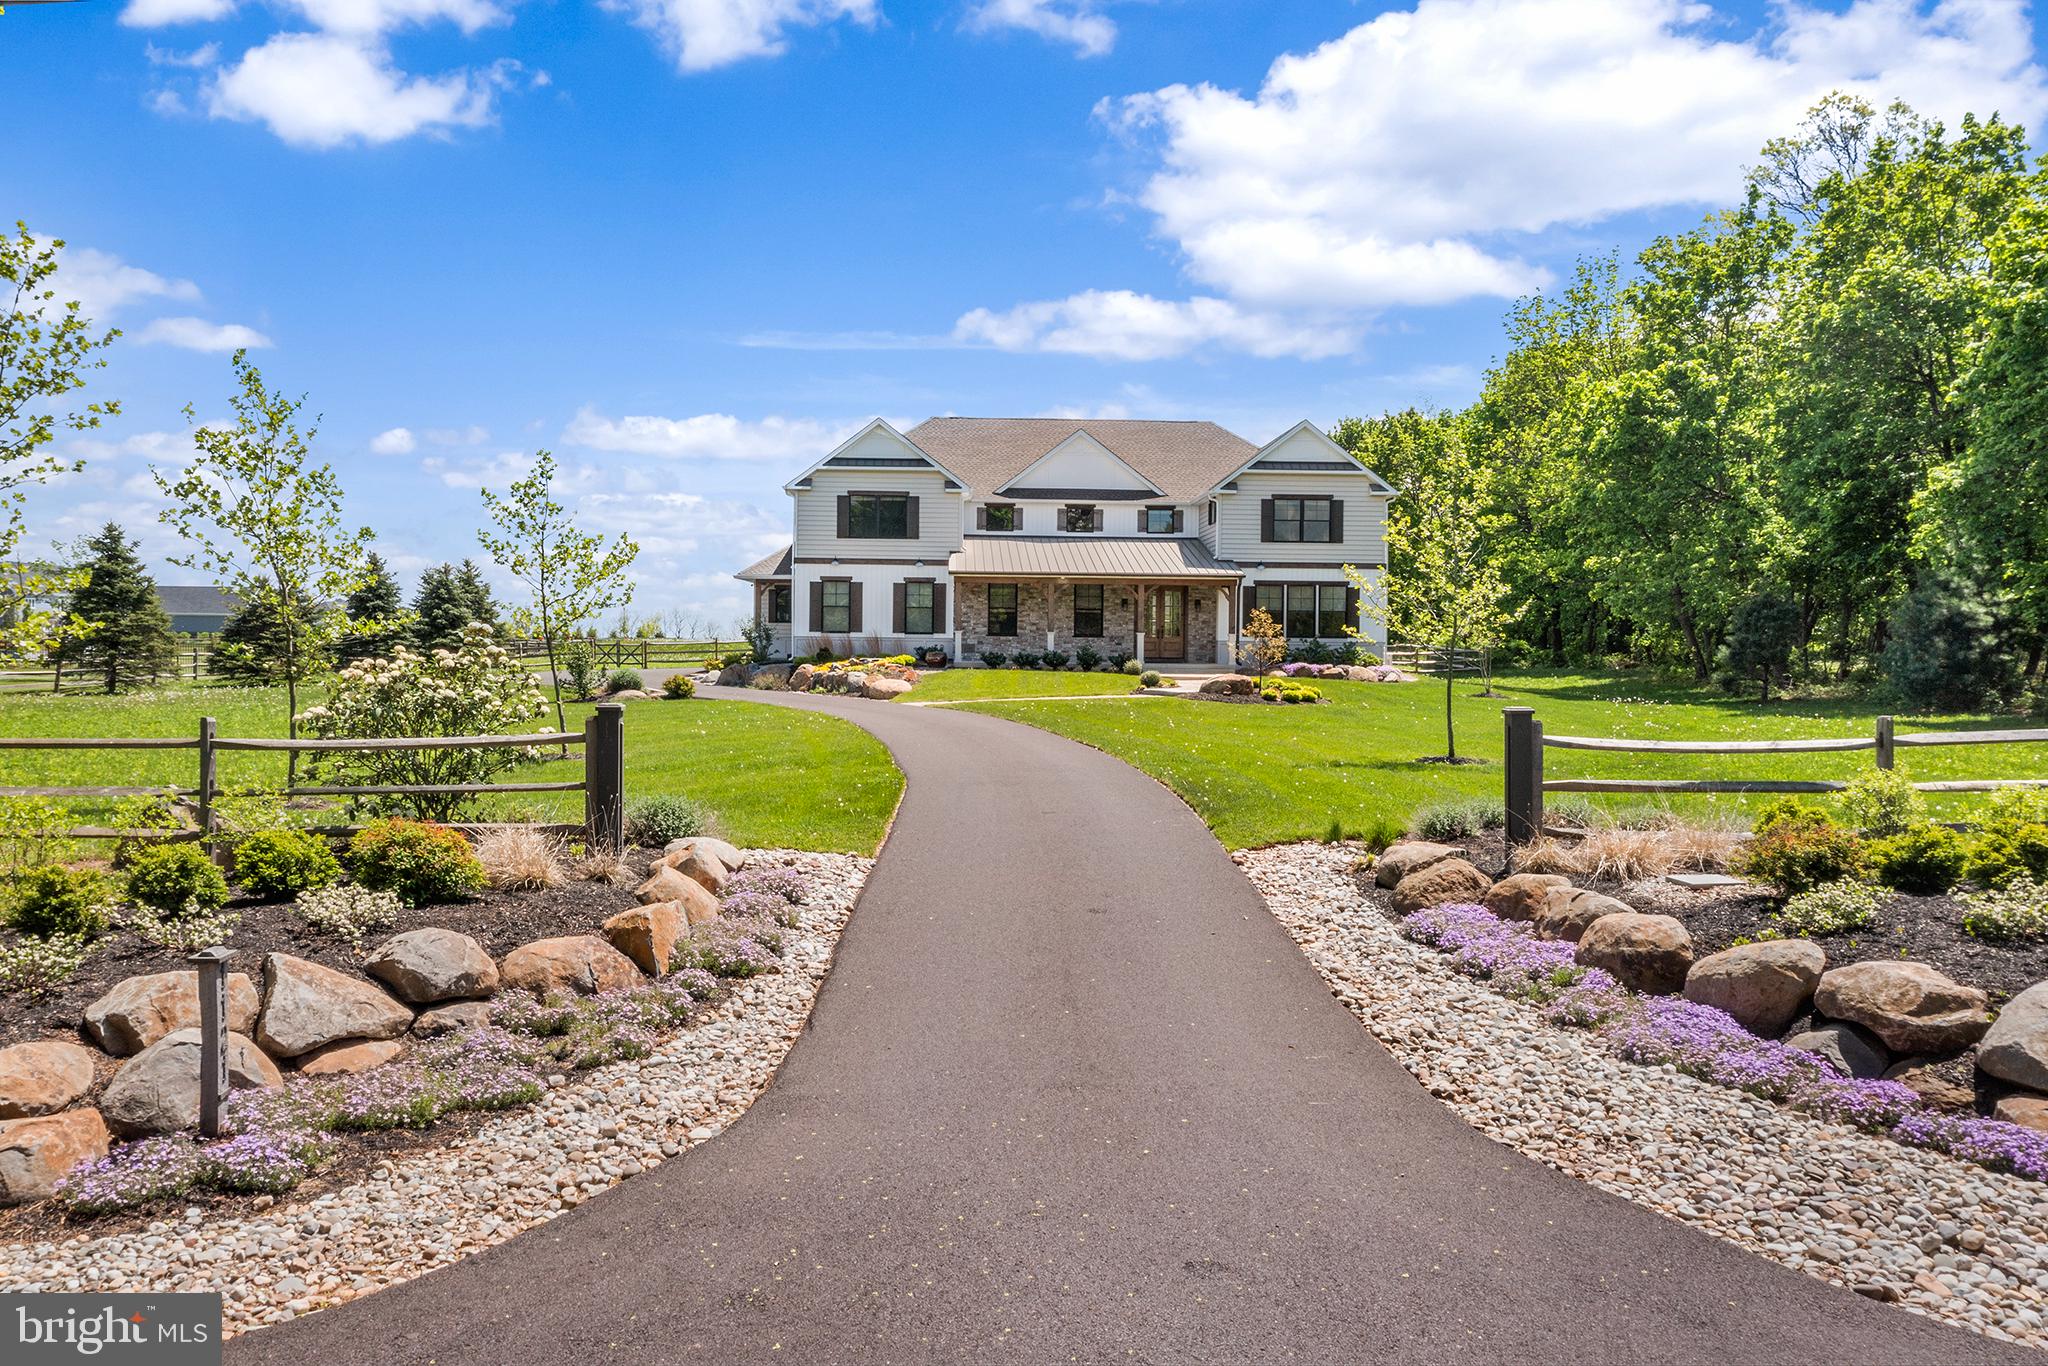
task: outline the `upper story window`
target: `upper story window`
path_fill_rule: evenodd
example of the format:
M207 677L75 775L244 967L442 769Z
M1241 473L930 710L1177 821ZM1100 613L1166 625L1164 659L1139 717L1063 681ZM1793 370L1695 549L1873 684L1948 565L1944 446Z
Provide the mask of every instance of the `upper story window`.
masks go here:
M1168 506L1147 506L1143 512L1142 530L1148 534L1172 534L1182 530L1182 515L1179 509Z
M822 582L822 604L821 629L826 632L847 633L854 629L852 618L852 582L845 579L829 579Z
M987 606L987 634L992 637L1003 636L1014 636L1018 634L1018 586L1014 584L990 584L986 590Z
M839 496L839 536L850 539L915 539L918 534L915 501L910 495L902 493L858 492Z
M1103 510L1093 504L1068 504L1063 507L1060 523L1062 530L1071 533L1100 531L1103 527Z
M1020 530L1019 511L1015 504L988 504L981 509L980 520L980 530L1008 532Z
M1216 525L1218 513L1218 501L1213 498L1207 501L1206 516L1206 523L1211 526Z
M1104 636L1104 586L1100 584L1079 584L1074 587L1074 614L1073 635L1078 638L1098 638Z
M929 581L909 581L904 584L904 632L913 635L935 634L935 584Z
M791 620L792 590L789 584L777 584L769 587L765 592L766 620L772 624L788 624Z
M1333 535L1333 500L1328 497L1276 497L1269 500L1271 512L1269 541L1277 542L1327 543L1339 538Z

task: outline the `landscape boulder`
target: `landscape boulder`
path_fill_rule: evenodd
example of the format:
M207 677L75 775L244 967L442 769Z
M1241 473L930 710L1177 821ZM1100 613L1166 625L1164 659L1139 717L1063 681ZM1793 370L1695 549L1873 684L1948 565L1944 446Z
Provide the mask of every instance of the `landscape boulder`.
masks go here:
M635 963L604 939L590 934L542 939L514 949L500 964L501 983L507 988L524 990L540 995L564 990L587 994L634 986L643 979Z
M1914 1057L1901 1060L1883 1073L1883 1078L1907 1086L1929 1104L1943 1109L1964 1110L1975 1106L1975 1089L1970 1083L1969 1060L1962 1054L1944 1057Z
M471 1000L454 1002L424 1011L414 1021L411 1033L421 1037L432 1037L489 1024L491 1020L491 1007L487 1002Z
M863 695L870 699L887 701L909 692L913 685L900 679L876 676L870 676L864 684Z
M793 668L788 680L788 687L795 691L808 691L816 675L816 669L811 664L803 664Z
M1809 940L1787 939L1740 945L1715 953L1694 963L1686 976L1683 991L1685 999L1724 1010L1752 1033L1771 1039L1778 1038L1809 1001L1827 964L1824 951Z
M137 1053L172 1032L199 1025L198 971L187 969L134 976L121 981L84 1009L85 1032L105 1051L119 1057ZM228 1028L245 1034L253 1028L260 1002L255 984L246 973L228 974Z
M1824 973L1818 985L1814 1005L1825 1016L1862 1025L1878 1037L1895 1055L1949 1054L1968 1047L1984 1035L1990 1025L1985 992L1956 983L1931 965L1915 961L1875 960L1844 965Z
M387 985L400 1000L419 1006L451 1000L487 997L497 991L499 978L495 963L474 938L446 928L429 927L400 933L376 948L364 962L365 972Z
M636 898L641 904L679 903L689 923L696 924L715 918L719 912L718 899L696 881L669 867L657 866L652 875L637 889Z
M79 1164L107 1156L110 1134L98 1110L83 1107L58 1114L0 1122L0 1205L17 1205L43 1199L52 1194L57 1182Z
M658 977L666 974L676 940L687 929L688 923L678 902L657 902L619 912L603 922L602 929L607 940L646 973Z
M1977 1055L1977 1067L1988 1074L2031 1090L2048 1092L2048 981L2043 981L2018 994L2003 1009L1982 1040Z
M1400 843L1391 846L1379 855L1376 865L1376 882L1379 887L1391 889L1407 876L1440 861L1461 856L1462 850L1442 844L1419 840Z
M669 867L714 895L721 894L729 875L729 868L706 847L699 845L678 854L669 863ZM661 900L674 899L662 896Z
M2048 1095L2013 1094L2001 1098L1994 1107L1993 1118L2048 1133Z
M671 863L675 858L692 849L701 848L719 859L729 871L739 871L747 865L748 857L747 852L724 840L706 835L694 835L671 841L664 847L662 863Z
M826 693L842 693L848 691L849 687L848 675L842 671L830 670L819 670L814 673L811 690Z
M1555 889L1537 909L1533 923L1538 939L1577 943L1594 922L1609 915L1634 913L1634 908L1615 898L1586 889Z
M352 1075L389 1062L402 1054L403 1045L393 1040L343 1040L319 1048L299 1059L298 1070L303 1076Z
M413 1012L372 983L307 960L278 952L265 957L263 1006L257 1022L255 1039L274 1057L294 1058L340 1039L390 1039L404 1033L412 1025Z
M734 664L721 669L715 678L715 685L741 687L747 683L748 675L747 665L741 664Z
M1464 859L1454 857L1435 862L1402 878L1392 890L1392 908L1395 913L1404 915L1420 910L1453 903L1479 903L1490 887L1492 879Z
M94 1078L94 1054L83 1046L61 1040L38 1040L0 1049L0 1120L32 1117L61 1111L81 1099L90 1088Z
M1485 909L1504 920L1531 921L1555 890L1571 888L1570 880L1562 875L1541 873L1518 873L1501 879L1489 890L1483 903Z
M780 688L788 686L793 674L793 666L788 663L772 663L758 666L750 671L749 682L751 686L763 686L762 680L766 679L773 687Z
M1684 986L1694 958L1691 937L1679 920L1670 916L1630 912L1604 915L1588 926L1577 942L1575 958L1580 964L1605 970L1624 986L1648 994L1673 994Z
M1881 1077L1889 1066L1890 1058L1881 1041L1866 1030L1852 1024L1835 1022L1793 1035L1785 1041L1789 1047L1816 1054L1845 1076L1868 1079Z
M1205 694L1229 696L1252 696L1256 690L1256 679L1240 674L1222 674L1204 681L1199 687L1198 691Z
M100 1110L110 1130L125 1137L177 1131L195 1126L199 1120L202 1054L200 1029L188 1028L172 1032L123 1064L101 1097ZM230 1032L227 1042L229 1080L232 1089L280 1085L283 1079L278 1068L249 1037Z

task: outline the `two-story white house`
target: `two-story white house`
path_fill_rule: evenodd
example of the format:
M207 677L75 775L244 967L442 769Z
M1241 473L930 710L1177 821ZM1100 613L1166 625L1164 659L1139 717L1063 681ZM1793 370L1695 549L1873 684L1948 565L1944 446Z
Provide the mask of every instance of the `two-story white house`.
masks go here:
M786 484L794 511L792 544L741 572L783 656L917 652L936 646L963 663L993 652L1095 649L1158 664L1233 664L1238 630L1255 609L1267 610L1296 644L1312 637L1336 644L1356 639L1345 628L1361 628L1368 648L1384 655L1383 629L1359 616L1357 590L1343 572L1350 565L1371 579L1384 573L1386 508L1395 491L1307 421L1260 447L1210 422L940 417L901 433L879 418Z

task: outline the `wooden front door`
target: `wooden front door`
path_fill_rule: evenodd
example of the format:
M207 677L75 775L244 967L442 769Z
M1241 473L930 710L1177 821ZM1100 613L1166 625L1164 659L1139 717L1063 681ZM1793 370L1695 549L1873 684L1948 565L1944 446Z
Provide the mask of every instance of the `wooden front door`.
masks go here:
M1185 636L1187 609L1187 589L1183 587L1166 587L1153 590L1149 600L1146 625L1145 654L1148 662L1178 662L1185 660Z

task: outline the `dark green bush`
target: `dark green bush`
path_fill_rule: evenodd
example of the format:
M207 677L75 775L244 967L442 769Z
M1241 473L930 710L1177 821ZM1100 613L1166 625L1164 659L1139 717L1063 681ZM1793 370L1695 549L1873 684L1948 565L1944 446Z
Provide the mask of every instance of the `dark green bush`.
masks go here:
M1955 577L1929 573L1900 601L1892 617L1882 665L1891 691L1905 706L1916 712L1975 710L1998 698L2011 684L2015 671L1992 607L1977 589Z
M408 905L417 906L463 900L486 886L486 873L468 840L458 831L436 824L392 818L366 827L352 839L347 857L348 868L360 884L374 891L391 891Z
M1966 879L1987 888L2004 888L2024 874L2037 882L2048 882L2048 824L2000 824L1989 825L1971 841L1963 870Z
M1953 830L1939 825L1920 825L1870 843L1867 850L1868 863L1876 879L1884 885L1913 895L1938 895L1951 889L1962 879L1969 844Z
M713 822L712 812L702 804L684 796L665 794L635 801L626 812L626 826L629 839L636 844L652 848L661 847L674 840L707 833Z
M1077 647L1074 653L1075 662L1085 671L1093 671L1102 660L1101 653L1090 645L1083 644Z
M1752 834L1759 838L1781 826L1813 830L1833 828L1833 821L1824 810L1793 796L1780 796L1766 803L1760 808L1752 823Z
M1859 836L1834 826L1817 811L1818 822L1792 818L1775 822L1737 857L1738 871L1753 880L1773 884L1789 896L1806 892L1823 885L1859 875L1863 865L1864 848Z
M73 869L57 863L28 868L16 874L5 888L5 922L24 933L41 938L56 935L98 936L110 926L109 889L104 877L94 872Z
M197 844L183 843L155 847L137 855L129 868L126 887L129 899L166 917L174 918L197 912L217 910L229 900L229 888L224 876Z
M343 871L325 840L300 830L282 829L256 832L241 841L235 850L234 869L236 878L246 892L265 901L280 901L296 896L299 892L324 887L339 879Z
M1040 657L1045 668L1052 670L1059 670L1064 668L1069 660L1065 652L1054 650L1044 651Z
M605 691L611 693L632 690L637 691L643 688L642 676L636 671L629 669L617 669L606 678Z

